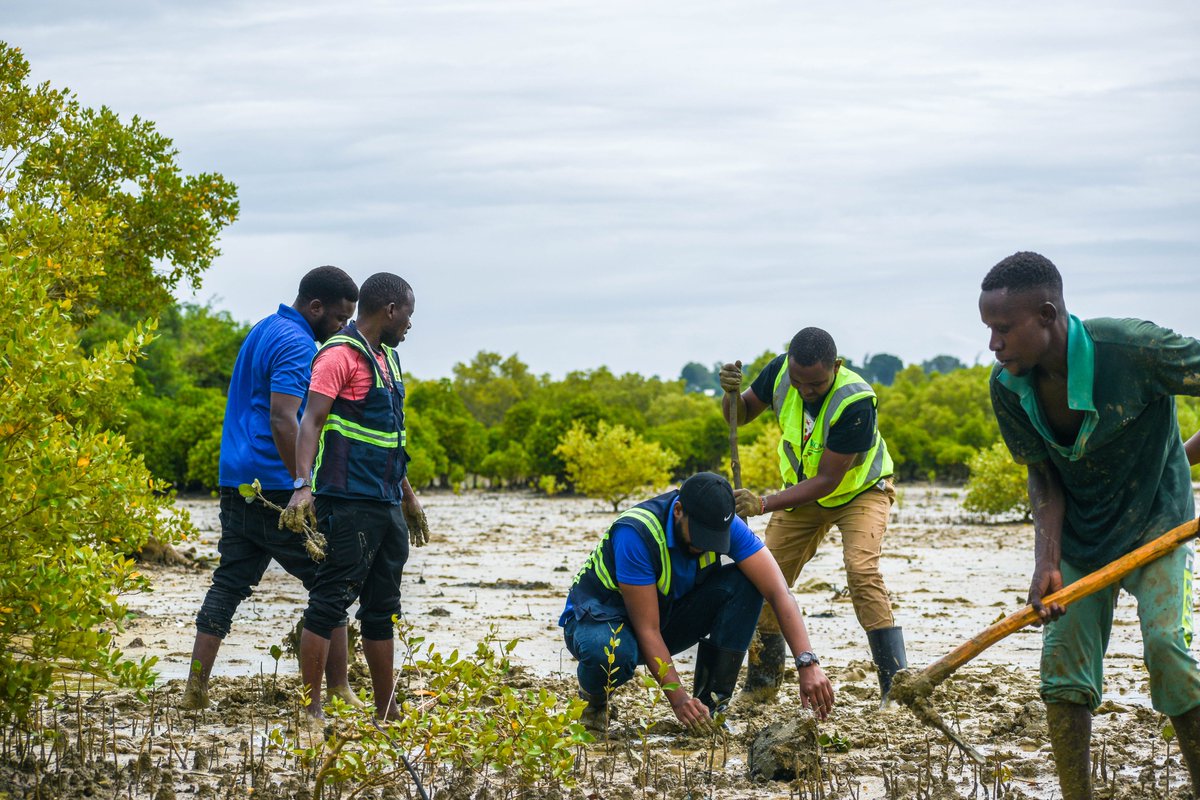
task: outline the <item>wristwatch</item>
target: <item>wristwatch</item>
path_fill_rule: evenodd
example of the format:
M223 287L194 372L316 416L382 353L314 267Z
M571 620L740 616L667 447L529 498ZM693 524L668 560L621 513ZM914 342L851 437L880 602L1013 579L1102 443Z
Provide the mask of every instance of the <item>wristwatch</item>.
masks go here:
M811 651L803 651L795 657L795 665L797 669L819 665L819 660L815 653Z
M307 487L311 488L311 479L304 477L296 477L293 482L293 489L296 490Z

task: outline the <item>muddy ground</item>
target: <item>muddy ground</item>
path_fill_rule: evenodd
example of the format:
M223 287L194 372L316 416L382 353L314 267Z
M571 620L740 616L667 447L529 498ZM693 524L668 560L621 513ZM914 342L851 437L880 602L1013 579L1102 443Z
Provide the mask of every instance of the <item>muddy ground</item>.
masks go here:
M877 711L878 689L865 641L845 592L838 533L834 531L794 587L814 643L837 692L837 707L817 731L829 744L819 752L820 778L759 783L748 777L747 750L759 728L798 717L798 707L791 692L774 705L734 709L729 739L712 754L709 746L663 724L652 737L653 773L648 782L637 776L638 732L617 722L608 743L596 742L580 760L578 788L564 795L585 798L683 797L702 798L1058 797L1036 680L1040 635L1034 628L1019 632L987 651L936 692L933 704L989 761L975 767L902 707ZM252 599L242 605L213 674L214 707L205 712L160 716L177 700L188 669L194 614L207 587L218 531L215 500L182 500L202 534L184 548L200 559L200 568L151 568L156 591L128 599L135 614L119 639L129 655L157 655L161 680L150 703L96 689L60 704L58 725L67 730L85 718L102 719L114 735L111 756L125 771L80 765L78 756L51 753L52 775L12 769L13 736L1 748L10 765L0 775L0 797L227 797L248 797L257 733L272 721L285 726L293 702L284 690L265 703L261 689L277 669L269 648L280 643L305 603L301 586L273 565ZM574 665L556 624L569 580L613 515L594 501L516 493L430 494L424 497L434 542L413 552L405 574L405 615L413 630L446 654L457 647L468 652L491 624L503 640L519 640L512 654L518 683L571 695ZM995 620L1022 607L1032 560L1032 527L1017 523L983 524L961 512L957 489L904 485L885 542L883 568L913 667L928 665ZM1133 602L1122 595L1106 662L1106 699L1093 725L1098 784L1104 797L1169 796L1185 796L1186 776L1177 753L1161 736L1165 719L1151 709ZM257 796L307 796L303 781L269 749L258 756L272 787ZM170 735L169 744L146 748L145 729L156 713ZM277 665L282 689L294 687L295 662L286 656ZM615 704L637 702L631 685L616 694ZM693 652L677 658L688 682ZM389 796L410 796L403 783ZM766 519L751 520L761 534Z

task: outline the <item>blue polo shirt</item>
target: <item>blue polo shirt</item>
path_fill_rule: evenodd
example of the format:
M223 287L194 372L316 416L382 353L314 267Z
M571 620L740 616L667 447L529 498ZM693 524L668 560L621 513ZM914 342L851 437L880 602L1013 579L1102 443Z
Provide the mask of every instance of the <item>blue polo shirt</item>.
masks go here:
M638 586L656 584L658 577L649 553L642 539L630 525L617 525L612 531L617 582ZM690 593L695 587L700 558L688 552L686 548L676 548L673 526L674 514L668 514L665 532L672 572L671 583L671 597L675 599ZM744 560L765 546L744 521L735 516L730 528L730 552L727 556L735 563ZM558 624L562 627L574 608L569 595Z
M290 306L281 304L277 312L256 324L242 345L236 360L229 389L222 431L219 465L219 486L232 487L258 479L265 490L292 490L293 479L280 458L270 429L270 397L273 392L301 398L298 417L302 415L311 375L311 362L317 350L314 331L301 314Z

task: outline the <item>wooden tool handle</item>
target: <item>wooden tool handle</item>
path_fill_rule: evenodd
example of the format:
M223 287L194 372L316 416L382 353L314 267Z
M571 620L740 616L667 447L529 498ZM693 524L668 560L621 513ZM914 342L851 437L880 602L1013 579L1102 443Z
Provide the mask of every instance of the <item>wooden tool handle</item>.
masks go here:
M1200 520L1192 520L1170 530L1154 540L1132 551L1056 592L1043 598L1043 605L1054 603L1065 606L1113 584L1140 567L1161 557L1182 543L1197 536ZM935 686L960 667L1000 640L1038 620L1039 616L1032 606L1028 605L1023 609L992 625L922 671L931 684Z
M730 402L729 440L731 459L731 471L733 479L733 488L738 489L742 488L741 469L738 452L737 426L738 408L737 402L738 398L735 393L727 392Z

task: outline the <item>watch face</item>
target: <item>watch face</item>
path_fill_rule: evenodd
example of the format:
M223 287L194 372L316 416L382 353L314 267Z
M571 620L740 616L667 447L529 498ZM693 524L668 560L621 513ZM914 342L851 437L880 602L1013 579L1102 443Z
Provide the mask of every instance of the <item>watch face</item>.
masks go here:
M798 665L802 667L807 667L819 663L815 654L811 652L802 652L797 658Z

